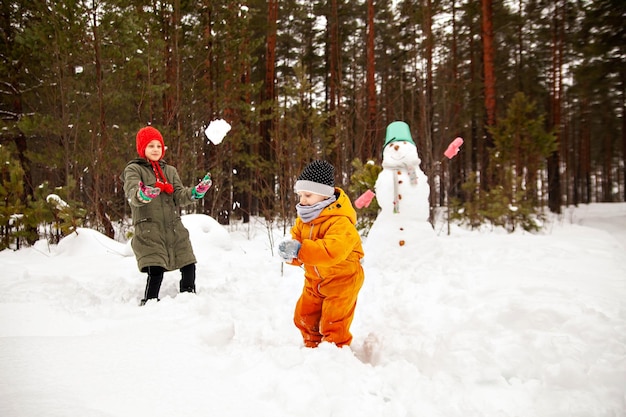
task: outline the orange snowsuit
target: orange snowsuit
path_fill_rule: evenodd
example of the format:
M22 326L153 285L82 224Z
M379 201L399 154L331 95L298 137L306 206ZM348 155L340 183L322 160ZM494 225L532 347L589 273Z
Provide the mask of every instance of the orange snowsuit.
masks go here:
M364 272L360 262L364 255L360 237L356 227L356 213L347 195L339 188L334 188L337 200L322 210L319 216L308 223L304 223L299 216L291 230L292 238L302 243L297 258L292 261L292 265L303 265L305 278L303 291L296 305L294 317L294 322L301 332L307 347L314 347L323 341L334 343L338 346L349 345L353 337L349 331L354 315L358 293L364 281Z

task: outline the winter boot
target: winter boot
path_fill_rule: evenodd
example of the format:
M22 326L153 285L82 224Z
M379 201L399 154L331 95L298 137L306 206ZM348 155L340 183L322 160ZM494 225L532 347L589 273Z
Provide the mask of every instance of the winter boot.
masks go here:
M189 264L180 269L181 273L180 288L180 293L186 292L196 293L195 284L196 268L195 264Z
M157 299L159 302L158 296L163 278L164 270L162 267L154 266L148 266L147 269L148 274L144 296L140 303L141 306L145 305L148 300L153 299Z

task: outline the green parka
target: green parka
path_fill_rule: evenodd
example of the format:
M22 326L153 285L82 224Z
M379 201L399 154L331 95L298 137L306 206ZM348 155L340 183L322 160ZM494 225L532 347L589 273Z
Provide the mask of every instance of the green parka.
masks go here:
M134 159L128 163L122 174L125 195L131 207L132 221L135 230L131 245L137 260L139 270L145 273L147 266L159 266L168 271L179 269L189 264L197 263L189 237L189 233L182 223L179 212L179 207L189 205L196 201L192 196L192 188L183 186L176 168L161 160L159 163L167 180L173 185L174 191L171 195L163 192L149 203L145 203L139 200L137 194L140 181L149 186L155 186L156 178L151 165L146 159Z

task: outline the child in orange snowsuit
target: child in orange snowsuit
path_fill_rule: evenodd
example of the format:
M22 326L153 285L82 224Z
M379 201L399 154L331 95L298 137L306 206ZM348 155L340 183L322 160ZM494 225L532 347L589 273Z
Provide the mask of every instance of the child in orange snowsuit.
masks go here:
M326 161L315 161L305 167L294 187L300 202L296 207L298 214L295 225L291 229L292 239L281 242L278 247L279 254L285 262L304 268L304 288L295 308L294 323L301 332L306 346L315 347L322 342L330 342L340 347L351 343L352 339L350 328L354 315L358 294L364 280L364 272L360 262L364 255L359 234L356 228L356 213L348 197L342 189L334 187L334 167Z

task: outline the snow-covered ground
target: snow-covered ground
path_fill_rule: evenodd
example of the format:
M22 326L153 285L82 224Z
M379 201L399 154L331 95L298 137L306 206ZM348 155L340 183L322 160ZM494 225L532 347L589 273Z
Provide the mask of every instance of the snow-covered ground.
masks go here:
M494 231L472 232L453 227L451 234L412 236L411 252L366 240L365 280L352 328L354 339L351 349L324 344L316 349L305 349L291 318L301 288L302 270L281 263L271 249L283 236L278 228L270 230L261 222L224 228L202 214L184 216L198 260L198 294L177 294L178 272L166 273L160 301L138 307L145 281L128 246L85 228L53 247L41 242L32 248L0 252L0 417L252 416L267 417L381 417L429 416L615 417L626 416L626 203L569 207L539 234ZM389 254L368 264L367 253Z

